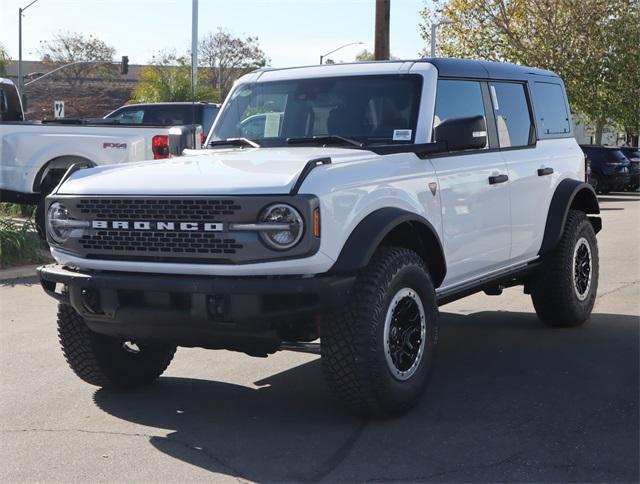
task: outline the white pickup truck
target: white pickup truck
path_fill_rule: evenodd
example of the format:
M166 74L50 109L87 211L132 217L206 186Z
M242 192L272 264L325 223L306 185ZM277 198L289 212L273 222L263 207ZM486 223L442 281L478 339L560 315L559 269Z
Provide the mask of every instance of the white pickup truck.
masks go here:
M89 166L106 165L145 160L167 158L169 154L169 126L120 124L112 120L63 120L39 122L25 121L21 101L14 84L10 80L0 78L0 200L9 202L39 204L36 217L40 227L44 219L41 201L57 185L67 169L77 162Z

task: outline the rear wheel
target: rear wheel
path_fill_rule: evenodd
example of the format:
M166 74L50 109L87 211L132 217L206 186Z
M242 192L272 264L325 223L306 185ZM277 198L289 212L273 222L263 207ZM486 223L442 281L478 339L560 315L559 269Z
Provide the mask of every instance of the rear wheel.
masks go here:
M322 364L330 388L356 413L366 416L390 416L403 413L415 405L424 391L433 363L438 337L438 313L433 285L423 261L415 252L403 248L383 247L377 251L367 268L359 275L349 304L330 317L325 318L321 325Z
M154 381L166 370L176 352L176 347L171 345L134 342L95 333L90 330L81 316L70 305L58 304L58 328L59 340L65 357L69 365L76 375L86 382L103 388L133 388L149 384Z
M584 213L580 211L570 210L561 239L554 251L548 255L531 286L531 295L536 312L542 321L551 326L560 327L570 327L582 325L591 314L597 295L599 265L597 241L593 227Z

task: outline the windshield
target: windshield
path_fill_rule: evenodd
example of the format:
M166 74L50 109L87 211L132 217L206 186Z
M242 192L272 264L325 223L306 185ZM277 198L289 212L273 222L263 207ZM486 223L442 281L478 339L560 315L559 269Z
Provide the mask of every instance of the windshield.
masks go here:
M284 146L289 138L308 138L316 136L340 136L368 144L413 143L419 108L422 77L418 75L377 75L370 76L336 77L279 81L242 84L235 89L222 112L212 134L211 141L225 140L231 138L246 138L257 142L263 146Z

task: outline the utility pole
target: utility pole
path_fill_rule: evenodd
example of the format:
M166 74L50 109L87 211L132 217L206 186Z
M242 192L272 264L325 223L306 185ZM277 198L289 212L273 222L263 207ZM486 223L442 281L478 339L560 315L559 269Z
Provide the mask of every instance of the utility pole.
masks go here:
M198 55L198 0L192 0L192 33L191 74L192 100L195 101L195 91L197 83Z
M23 12L22 8L19 8L19 45L18 50L19 48L18 71L19 69L18 76L18 91L22 97L23 93L23 74L22 51L22 12Z
M390 14L390 0L376 0L375 31L375 37L374 60L388 60L390 57L389 36Z

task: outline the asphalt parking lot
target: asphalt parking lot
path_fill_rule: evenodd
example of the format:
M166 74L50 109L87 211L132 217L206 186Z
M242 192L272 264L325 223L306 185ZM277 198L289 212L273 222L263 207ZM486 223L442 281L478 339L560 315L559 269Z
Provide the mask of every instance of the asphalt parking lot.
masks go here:
M58 347L55 324L55 302L47 297L33 278L0 283L0 478L3 482L186 481L212 480L333 482L372 481L574 481L636 482L639 470L640 193L601 196L604 231L598 236L601 262L599 295L593 317L580 329L548 329L538 322L529 299L519 288L508 289L501 298L477 295L443 307L440 354L428 391L417 409L396 420L365 422L346 415L327 392L317 357L284 352L262 360L230 352L180 349L167 373L153 387L128 393L110 393L82 383L69 370Z

